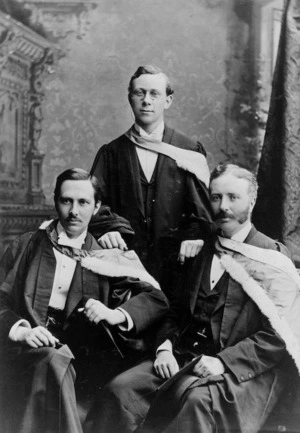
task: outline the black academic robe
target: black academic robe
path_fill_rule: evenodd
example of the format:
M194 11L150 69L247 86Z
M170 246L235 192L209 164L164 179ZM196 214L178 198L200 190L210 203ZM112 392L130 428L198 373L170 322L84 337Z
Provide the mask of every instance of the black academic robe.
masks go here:
M162 292L143 282L129 278L111 278L101 275L97 275L77 264L67 298L61 342L66 344L61 348L49 348L31 349L11 342L8 337L11 327L20 319L26 319L33 327L46 324L47 312L52 289L56 265L53 247L44 230L40 230L33 234L26 234L17 239L7 253L9 264L6 276L0 287L0 320L1 360L6 369L8 376L14 383L6 381L7 390L15 390L21 401L13 403L18 424L14 427L18 432L38 433L42 431L70 433L82 432L77 411L74 386L75 374L73 366L73 358L83 350L100 353L109 347L110 340L105 332L101 332L101 325L96 327L89 324L77 310L90 298L99 300L110 308L121 306L132 318L134 325L133 336L139 334L155 321L162 317L167 309L167 302ZM83 249L99 249L94 238L88 233ZM92 381L96 379L92 377L87 378ZM129 292L131 296L127 301Z
M112 142L101 147L94 161L91 171L99 180L101 187L103 203L111 207L112 211L127 219L130 223L135 233L133 240L129 242L130 248L135 250L140 257L145 267L161 282L161 272L165 265L165 257L174 255L175 260L179 251L179 244L182 239L195 239L205 237L210 230L211 216L211 210L206 186L189 172L177 167L176 162L167 156L160 154L157 161L154 180L155 184L155 190L150 215L146 215L141 182L141 169L135 146L126 136L122 135ZM166 126L164 132L163 141L177 147L204 153L202 146L176 131ZM104 233L97 230L97 224L92 224L92 233L97 237ZM151 233L146 231L147 222L146 218L151 218Z
M94 432L101 423L106 432L133 432L142 421L152 403L146 422L141 430L142 433L170 433L175 431L187 433L202 432L257 432L274 406L284 387L287 374L283 365L287 356L284 342L271 327L268 321L238 283L229 277L226 284L222 289L219 299L211 318L211 328L217 355L227 368L225 374L206 379L200 379L188 372L172 384L168 390L158 392L158 396L154 399L155 392L163 382L153 371L153 361L148 361L116 377L105 389L103 395L103 409L99 410ZM198 256L187 264L186 272L179 284L179 293L175 293L171 302L171 309L158 333L157 347L167 339L171 340L178 354L180 353L182 333L192 321L199 289L205 267L211 262L213 252L213 243L208 242ZM275 249L287 253L285 247L256 231L253 227L245 242L262 248ZM117 423L113 423L111 414L118 410L120 414Z

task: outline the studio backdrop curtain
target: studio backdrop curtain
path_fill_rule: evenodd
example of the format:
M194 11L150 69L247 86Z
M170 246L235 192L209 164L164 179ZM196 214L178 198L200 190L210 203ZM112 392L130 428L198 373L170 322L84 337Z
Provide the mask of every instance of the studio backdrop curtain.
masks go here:
M297 264L300 263L300 0L286 0L282 20L281 32L276 64L273 79L270 106L264 142L258 172L259 194L253 220L256 227L266 234L286 244L291 251Z

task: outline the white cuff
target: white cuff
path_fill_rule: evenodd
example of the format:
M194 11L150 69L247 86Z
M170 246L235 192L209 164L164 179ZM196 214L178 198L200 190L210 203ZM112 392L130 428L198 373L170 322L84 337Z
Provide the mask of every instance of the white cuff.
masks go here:
M131 317L128 313L128 312L123 309L120 307L118 307L117 310L121 311L125 316L126 320L127 321L123 324L118 325L119 329L122 331L129 331L133 329L134 325L134 323Z
M17 331L20 326L28 328L32 328L31 327L30 323L26 320L25 319L21 319L15 323L10 330L8 337L11 340L16 342L17 340Z
M170 340L167 339L167 340L158 347L156 351L156 357L158 353L159 352L164 350L168 351L172 353L172 346L173 346Z

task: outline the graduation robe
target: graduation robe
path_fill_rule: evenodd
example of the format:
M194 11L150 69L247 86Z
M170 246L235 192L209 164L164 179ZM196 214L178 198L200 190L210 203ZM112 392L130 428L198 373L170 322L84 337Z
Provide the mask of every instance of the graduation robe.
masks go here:
M82 349L100 352L107 349L106 334L100 332L99 328L91 325L85 321L81 314L77 312L78 307L82 307L90 297L99 300L110 308L121 306L131 317L134 323L134 335L139 334L156 320L163 316L167 309L167 302L164 294L147 283L126 277L110 278L92 273L77 263L67 298L61 342L66 344L59 349L47 347L33 349L11 342L8 337L11 327L20 319L27 319L32 327L46 324L47 312L52 289L56 263L53 247L44 229L33 233L28 233L18 238L7 252L4 260L6 276L0 287L0 324L1 362L7 374L4 391L8 393L4 396L9 402L9 395L15 391L12 402L12 430L21 433L39 433L43 431L67 433L82 432L77 410L74 386L75 373L72 361ZM94 238L88 232L83 249L99 249ZM132 297L127 300L129 290ZM19 396L18 401L15 400L15 395ZM91 382L95 379L90 377Z
M187 433L198 431L213 432L217 431L229 433L235 432L252 433L256 432L261 428L270 412L274 407L286 384L288 376L296 373L295 365L288 355L284 343L254 302L244 291L240 284L229 276L228 283L223 289L213 312L210 323L217 356L223 361L226 370L224 374L201 379L188 372L173 382L171 386L161 389L155 398L156 389L165 382L154 374L153 361L148 361L120 375L104 388L103 401L106 406L99 410L94 433L101 424L107 433L132 432L141 424L152 404L145 423L139 432L144 433L171 433L175 431ZM204 270L214 253L213 244L208 243L199 255L192 261L187 264L186 274L179 283L179 292L173 298L170 310L158 334L157 347L167 339L171 340L176 353L180 351L180 343L183 332L192 322L198 292ZM253 227L245 242L258 247L278 250L288 254L285 247L262 234ZM118 411L119 415L117 422L113 421L112 414Z
M104 204L110 206L112 211L127 219L130 223L135 233L134 237L129 243L130 249L134 249L148 271L160 282L162 281L162 272L166 265L166 260L173 256L176 262L180 240L204 238L210 230L211 218L211 209L206 186L192 174L177 167L176 162L169 157L159 154L154 174L155 191L151 206L151 215L146 215L141 182L141 169L134 143L131 142L127 136L123 135L110 143L103 145L96 156L91 171L99 180ZM196 143L187 137L173 129L165 126L163 141L179 148L191 150L206 154L200 143ZM102 227L97 225L97 218L91 226L91 231L97 237L103 234ZM151 218L151 233L147 232L147 218Z

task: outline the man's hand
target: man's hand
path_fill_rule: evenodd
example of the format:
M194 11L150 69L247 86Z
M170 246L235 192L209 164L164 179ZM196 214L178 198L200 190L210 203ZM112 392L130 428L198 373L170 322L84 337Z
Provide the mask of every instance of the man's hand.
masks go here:
M118 231L113 231L105 234L97 240L99 244L102 248L107 249L118 248L123 251L129 250L124 240L121 235Z
M209 376L216 375L220 375L224 373L225 371L225 367L221 360L219 358L208 356L203 355L199 361L195 365L193 369L193 372L196 376L205 378Z
M19 326L16 332L16 337L15 341L22 343L33 348L37 348L45 346L56 347L54 346L60 341L52 335L47 329L41 326L38 326L34 328L30 328Z
M79 311L83 311L86 317L91 323L97 324L104 319L108 324L113 325L124 323L126 321L126 317L122 311L116 309L114 310L107 307L99 301L91 298L86 302L84 309L79 309Z
M159 376L164 379L168 379L173 376L179 371L179 367L177 362L173 354L168 350L162 350L158 352L156 359L154 363L154 368L158 376Z
M181 242L180 251L178 257L179 263L184 264L186 258L192 258L199 254L203 246L204 242L201 238L196 240L186 240Z

